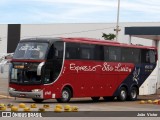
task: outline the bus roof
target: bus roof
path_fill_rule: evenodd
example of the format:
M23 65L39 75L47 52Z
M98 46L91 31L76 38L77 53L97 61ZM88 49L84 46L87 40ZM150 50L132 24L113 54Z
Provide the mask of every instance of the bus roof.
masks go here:
M21 40L20 42L38 42L36 41L41 42L45 42L52 43L56 41L61 41L59 40L63 41L62 40L61 38L54 38L50 37L50 38L45 37L41 37L39 38L26 38Z
M125 47L137 48L148 49L156 49L156 47L150 46L135 45L131 44L130 46L130 44L120 43L115 41L107 40L96 39L90 38L81 38L77 37L67 38L61 38L63 37L56 38L52 37L48 38L44 37L39 37L41 38L29 38L23 39L19 42L37 42L37 41L41 42L45 42L52 43L56 41L60 41L71 42L84 43L104 45L118 46Z
M117 46L128 47L137 48L152 49L156 49L156 47L150 46L136 45L131 44L130 46L130 44L120 43L115 41L107 40L96 39L90 38L61 38L66 42L72 42L87 43L93 44L106 45Z

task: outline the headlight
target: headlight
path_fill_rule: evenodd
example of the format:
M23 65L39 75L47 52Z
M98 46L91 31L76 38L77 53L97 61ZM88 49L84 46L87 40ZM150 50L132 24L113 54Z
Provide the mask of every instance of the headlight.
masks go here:
M33 89L32 92L40 92L42 90L40 89Z
M9 86L9 91L15 91L15 89L10 87Z

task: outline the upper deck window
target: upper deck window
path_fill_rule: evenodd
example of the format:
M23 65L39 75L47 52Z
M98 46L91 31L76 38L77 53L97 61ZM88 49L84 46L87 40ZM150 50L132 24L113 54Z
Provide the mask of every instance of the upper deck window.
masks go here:
M21 42L23 43L19 43L16 49L15 53L13 57L15 59L44 59L45 57L48 46L48 43L44 43L30 42Z

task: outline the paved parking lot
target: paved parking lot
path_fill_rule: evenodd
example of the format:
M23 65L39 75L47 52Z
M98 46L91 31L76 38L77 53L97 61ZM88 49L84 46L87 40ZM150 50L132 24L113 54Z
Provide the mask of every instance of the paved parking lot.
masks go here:
M160 105L150 104L139 104L139 99L138 101L130 102L131 101L122 102L114 101L106 102L102 100L94 104L90 98L84 98L82 99L74 99L69 103L64 103L60 105L66 106L64 105L78 106L79 110L82 111L160 111ZM21 103L25 103L29 108L30 104L34 103L31 99L19 98L16 99L16 100L13 98L1 98L0 101L0 103L2 103L6 104L11 103L17 106ZM50 108L45 110L48 111L53 111L55 106L59 103L56 102L56 100L47 100L42 103L39 103L37 104L38 108L33 110L37 111L39 107L40 108L42 108L44 104L46 104L50 105ZM23 109L20 109L20 111L22 110L23 112Z

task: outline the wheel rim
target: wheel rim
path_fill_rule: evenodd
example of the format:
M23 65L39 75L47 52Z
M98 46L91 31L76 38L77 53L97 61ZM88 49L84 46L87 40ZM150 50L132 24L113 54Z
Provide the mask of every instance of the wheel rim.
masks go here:
M136 98L137 94L136 90L132 90L131 92L131 96L132 98Z
M127 91L123 90L121 92L122 99L124 100L126 97L126 92Z
M69 97L69 93L67 91L63 91L62 94L62 98L64 99L68 99Z

